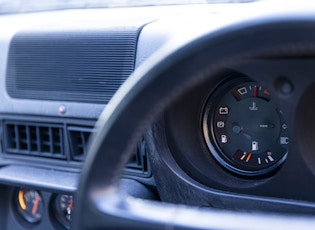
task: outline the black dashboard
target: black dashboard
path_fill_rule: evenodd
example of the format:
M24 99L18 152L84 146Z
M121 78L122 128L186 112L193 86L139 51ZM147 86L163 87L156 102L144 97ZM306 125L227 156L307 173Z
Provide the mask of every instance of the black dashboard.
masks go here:
M243 4L226 4L70 10L0 16L0 82L0 135L1 139L0 154L0 225L7 229L70 229L77 206L82 211L81 201L77 196L80 178L84 178L87 165L92 164L93 141L103 130L102 122L108 118L101 111L113 109L112 95L118 98L126 96L123 90L117 91L121 85L130 90L136 86L129 77L136 78L152 70L152 79L160 70L151 63L159 63L161 57L171 57L163 59L170 85L174 84L172 77L180 79L190 75L193 79L183 87L175 88L161 106L161 110L152 116L143 133L135 135L137 139L130 148L130 155L120 177L119 190L136 198L153 201L160 204L177 204L207 210L283 215L290 220L290 215L307 217L305 228L311 227L315 208L315 191L314 118L315 113L313 108L315 63L314 33L315 19L307 5L299 11L295 6L277 7L270 9L271 3L263 1ZM220 49L202 50L197 44L206 44L207 35L213 36L214 44L208 45ZM98 162L99 180L113 162ZM119 146L129 127L122 122L121 137L113 140ZM148 88L146 101L158 100L158 94L153 95L154 88ZM230 38L218 40L220 36L229 31L236 32ZM135 119L131 110L124 117L132 123ZM235 46L234 40L240 55L230 56ZM101 154L110 154L111 149L104 149ZM110 228L120 227L114 220ZM141 118L142 107L136 108ZM302 226L300 221L290 227ZM215 63L215 58L225 60ZM190 51L189 56L183 47ZM151 225L143 225L144 229Z

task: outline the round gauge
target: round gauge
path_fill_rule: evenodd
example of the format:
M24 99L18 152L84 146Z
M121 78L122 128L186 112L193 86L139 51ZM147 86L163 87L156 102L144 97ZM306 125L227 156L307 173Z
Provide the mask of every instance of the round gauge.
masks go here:
M44 209L43 205L43 201L41 196L39 192L35 190L27 189L19 189L17 193L16 201L17 207L17 209L20 215L28 222L34 224L34 223L38 223L42 218Z
M72 219L72 215L74 208L74 200L73 195L64 194L60 194L55 197L53 205L54 211L53 209L56 218L59 223L64 227L69 230Z
M287 155L289 140L287 126L282 117L282 113L270 97L270 92L260 84L255 82L247 82L239 84L231 84L225 85L218 89L208 100L204 114L203 125L204 136L208 146L212 154L221 165L234 172L243 175L261 175L271 171L278 167L285 159Z

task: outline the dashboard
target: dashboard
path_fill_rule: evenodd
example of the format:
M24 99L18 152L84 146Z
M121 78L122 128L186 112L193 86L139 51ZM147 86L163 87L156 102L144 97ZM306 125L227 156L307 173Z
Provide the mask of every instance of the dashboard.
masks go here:
M117 180L118 190L129 197L164 205L179 205L210 211L242 213L249 216L256 214L280 215L288 226L309 228L314 225L315 197L314 113L313 109L315 62L314 33L315 19L309 5L278 7L271 8L270 0L250 3L142 7L128 8L65 10L0 16L0 114L0 200L0 225L5 229L97 229L99 221L82 226L76 223L84 214L84 192L80 193L83 187L92 188L86 194L97 194L97 208L107 210L102 205L100 194L107 194L106 189L94 191L98 184L107 183L106 175L111 175L115 163L114 149L104 149L97 141L111 126L111 120L106 115L106 111L124 111L115 103L120 98L125 98L121 104L132 105L133 100L147 102L127 110L111 142L118 146L125 146L124 135L135 135L133 145L129 147L128 159L119 158L124 164ZM140 79L145 74L150 84L158 75L168 80L146 89ZM143 114L149 114L149 122L143 122L143 131L129 129L130 124L136 124ZM110 217L109 228L138 228ZM108 155L107 160L94 162L96 147L100 156ZM163 100L153 111L146 109L152 101ZM126 92L141 87L145 96ZM149 210L138 208L147 215L157 215ZM171 95L164 98L155 89ZM145 229L150 227L150 221L140 226ZM180 223L179 229L191 228ZM228 227L222 223L212 228ZM249 230L264 226L247 226ZM228 229L245 228L235 225ZM93 218L92 212L84 218ZM116 203L114 198L106 203ZM176 83L182 78L183 85ZM185 82L188 77L193 80Z

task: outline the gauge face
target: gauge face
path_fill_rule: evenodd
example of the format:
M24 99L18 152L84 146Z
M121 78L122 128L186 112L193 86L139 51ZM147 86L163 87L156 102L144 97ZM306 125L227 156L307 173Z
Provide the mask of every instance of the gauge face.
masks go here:
M20 189L17 194L17 200L16 205L17 203L17 209L20 214L27 222L32 223L32 224L37 223L42 219L43 211L44 210L42 198L39 192L35 190L25 189Z
M74 208L74 200L73 195L64 194L60 194L55 197L53 208L54 206L54 210L53 211L57 220L61 225L67 229L69 229L72 220L72 216Z
M261 85L254 82L247 82L235 85L226 85L221 88L212 96L208 100L204 114L203 125L204 136L211 152L218 162L226 168L236 173L243 175L261 175L270 172L280 165L286 158L289 141L287 128L288 128L282 117L282 113L277 107L270 97L270 92Z

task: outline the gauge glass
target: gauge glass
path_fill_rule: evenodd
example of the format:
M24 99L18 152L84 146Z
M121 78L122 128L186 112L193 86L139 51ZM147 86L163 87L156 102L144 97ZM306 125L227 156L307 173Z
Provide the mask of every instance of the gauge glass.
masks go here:
M17 209L21 216L28 222L34 224L34 223L38 223L42 219L44 207L43 206L43 202L42 197L38 191L29 189L19 189L17 195L16 199Z
M74 208L74 200L73 195L65 194L60 194L55 197L53 208L54 206L54 210L55 216L57 220L61 225L67 229L69 229L72 220L72 216Z
M283 119L282 112L276 105L270 96L270 92L260 84L255 82L244 82L246 83L225 85L213 94L209 99L206 106L203 122L203 128L205 139L212 154L222 166L236 173L243 175L261 175L270 172L279 166L286 159L289 141L287 125Z

